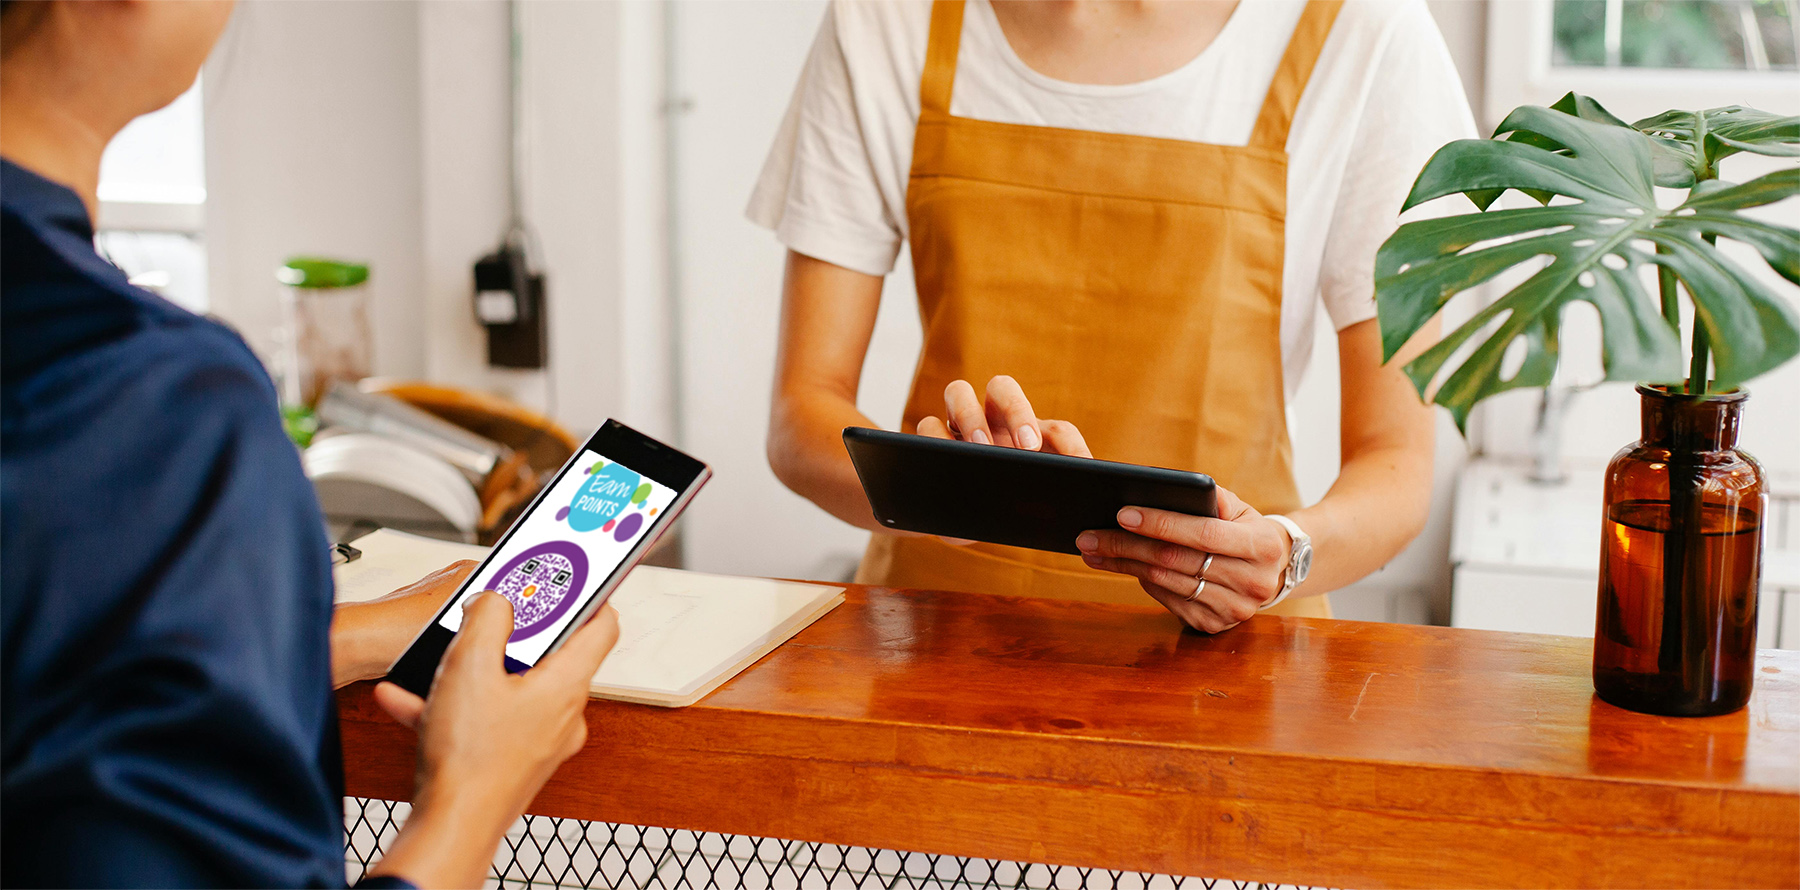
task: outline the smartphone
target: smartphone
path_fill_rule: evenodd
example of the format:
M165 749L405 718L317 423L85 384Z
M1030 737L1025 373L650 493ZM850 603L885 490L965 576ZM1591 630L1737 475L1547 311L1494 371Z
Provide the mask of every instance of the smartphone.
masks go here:
M466 602L489 589L507 598L514 607L514 629L504 650L507 671L523 672L557 649L603 605L610 595L712 475L704 463L613 420L608 420L545 486L478 567L389 670L387 679L421 696L428 694L444 651L460 628Z

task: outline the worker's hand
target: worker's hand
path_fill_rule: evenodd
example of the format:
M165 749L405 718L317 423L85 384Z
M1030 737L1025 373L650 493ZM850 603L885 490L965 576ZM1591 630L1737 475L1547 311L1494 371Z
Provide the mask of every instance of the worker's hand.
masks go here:
M1137 577L1142 588L1189 626L1208 633L1219 633L1248 619L1279 594L1293 543L1283 526L1263 516L1225 488L1216 488L1219 519L1145 508L1125 507L1116 516L1122 529L1085 531L1076 543L1088 566ZM1208 553L1215 557L1205 572L1206 585L1193 600Z
M917 426L917 434L933 438L950 439L1091 458L1092 454L1078 429L1067 421L1038 419L1020 385L1011 376L999 375L987 382L985 403L966 380L958 379L948 385L944 393L947 420L932 416L922 417ZM965 546L973 542L963 539L938 536L941 541L957 546Z
M375 689L375 700L396 720L419 730L418 787L407 829L415 831L402 850L398 845L374 872L401 875L419 886L479 886L499 840L558 766L582 748L587 736L586 710L591 679L619 636L616 611L606 606L560 648L523 674L508 674L504 667L505 647L515 626L510 602L489 591L469 601L461 628L444 653L428 699L423 699L389 682Z
M334 686L339 687L355 681L382 677L424 626L463 583L478 563L461 559L413 584L373 600L339 605L334 611L331 633L331 649Z
M1007 375L998 375L987 382L984 399L977 396L971 384L961 379L950 382L945 391L945 418L927 417L920 420L916 432L925 436L1092 458L1092 454L1078 429L1067 421L1038 419L1017 380Z

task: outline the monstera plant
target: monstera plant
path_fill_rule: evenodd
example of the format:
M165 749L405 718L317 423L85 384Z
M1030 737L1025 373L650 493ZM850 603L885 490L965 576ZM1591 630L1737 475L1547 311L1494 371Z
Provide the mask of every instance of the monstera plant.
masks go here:
M1475 403L1510 389L1549 385L1559 364L1563 311L1580 300L1598 313L1605 379L1638 382L1643 405L1643 439L1617 454L1607 470L1594 683L1602 699L1637 710L1680 715L1717 714L1743 706L1751 687L1764 489L1761 465L1735 447L1743 383L1800 354L1800 315L1778 287L1724 255L1719 238L1749 246L1783 279L1800 285L1800 232L1746 211L1800 195L1800 168L1786 167L1740 184L1720 180L1720 160L1740 152L1800 158L1800 120L1736 106L1696 112L1671 111L1627 125L1591 99L1571 93L1550 108L1527 106L1512 111L1491 139L1454 141L1435 154L1417 179L1405 207L1461 192L1480 212L1407 223L1382 246L1375 262L1378 318L1387 360L1457 294L1519 267L1529 275L1404 367L1423 397L1446 407L1463 430ZM1538 205L1495 209L1507 190L1522 192ZM1691 345L1683 351L1681 294L1692 304ZM1680 202L1658 201L1658 188L1687 190ZM1800 422L1783 418L1798 439Z
M1591 303L1600 315L1605 379L1684 385L1691 393L1730 388L1772 369L1800 352L1800 318L1782 295L1716 250L1719 236L1751 245L1783 277L1800 285L1800 232L1741 213L1800 193L1800 169L1783 169L1739 185L1718 179L1719 161L1738 152L1800 158L1800 120L1735 106L1699 112L1672 111L1628 125L1586 97L1570 94L1550 108L1523 106L1506 117L1493 139L1454 141L1431 158L1406 201L1406 208L1454 193L1466 194L1483 212L1404 224L1380 249L1375 267L1379 322L1388 359L1452 297L1520 264L1550 262L1405 367L1416 386L1450 411L1463 429L1474 403L1509 389L1549 385L1559 359L1561 312L1576 300ZM1690 354L1683 355L1677 283L1684 285L1697 317ZM1543 206L1490 210L1507 189L1520 190ZM1430 386L1465 342L1481 341L1434 391ZM1689 189L1685 202L1660 208L1654 187ZM1516 340L1524 342L1523 362L1507 374L1506 352ZM1641 273L1645 264L1655 264L1660 292L1652 298Z

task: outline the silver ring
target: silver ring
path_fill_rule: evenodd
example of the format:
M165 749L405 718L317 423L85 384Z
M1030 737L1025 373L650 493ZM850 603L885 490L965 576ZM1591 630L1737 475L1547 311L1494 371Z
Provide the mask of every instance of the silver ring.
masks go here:
M1211 565L1213 560L1214 554L1208 553L1197 577L1198 583L1196 590L1185 599L1189 602L1194 602L1201 596L1209 580L1205 576Z
M1206 578L1198 578L1199 583L1195 591L1186 598L1186 601L1193 602L1197 600L1203 592L1208 582Z

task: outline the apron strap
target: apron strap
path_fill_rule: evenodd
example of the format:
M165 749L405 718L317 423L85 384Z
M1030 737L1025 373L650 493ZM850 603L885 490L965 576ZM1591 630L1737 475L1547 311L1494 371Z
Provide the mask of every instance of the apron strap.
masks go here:
M1277 70L1257 119L1248 146L1285 151L1287 137L1296 107L1342 5L1342 0L1309 0Z
M948 117L958 57L964 10L964 0L934 0L931 13L927 53L920 85L921 118L932 113Z

